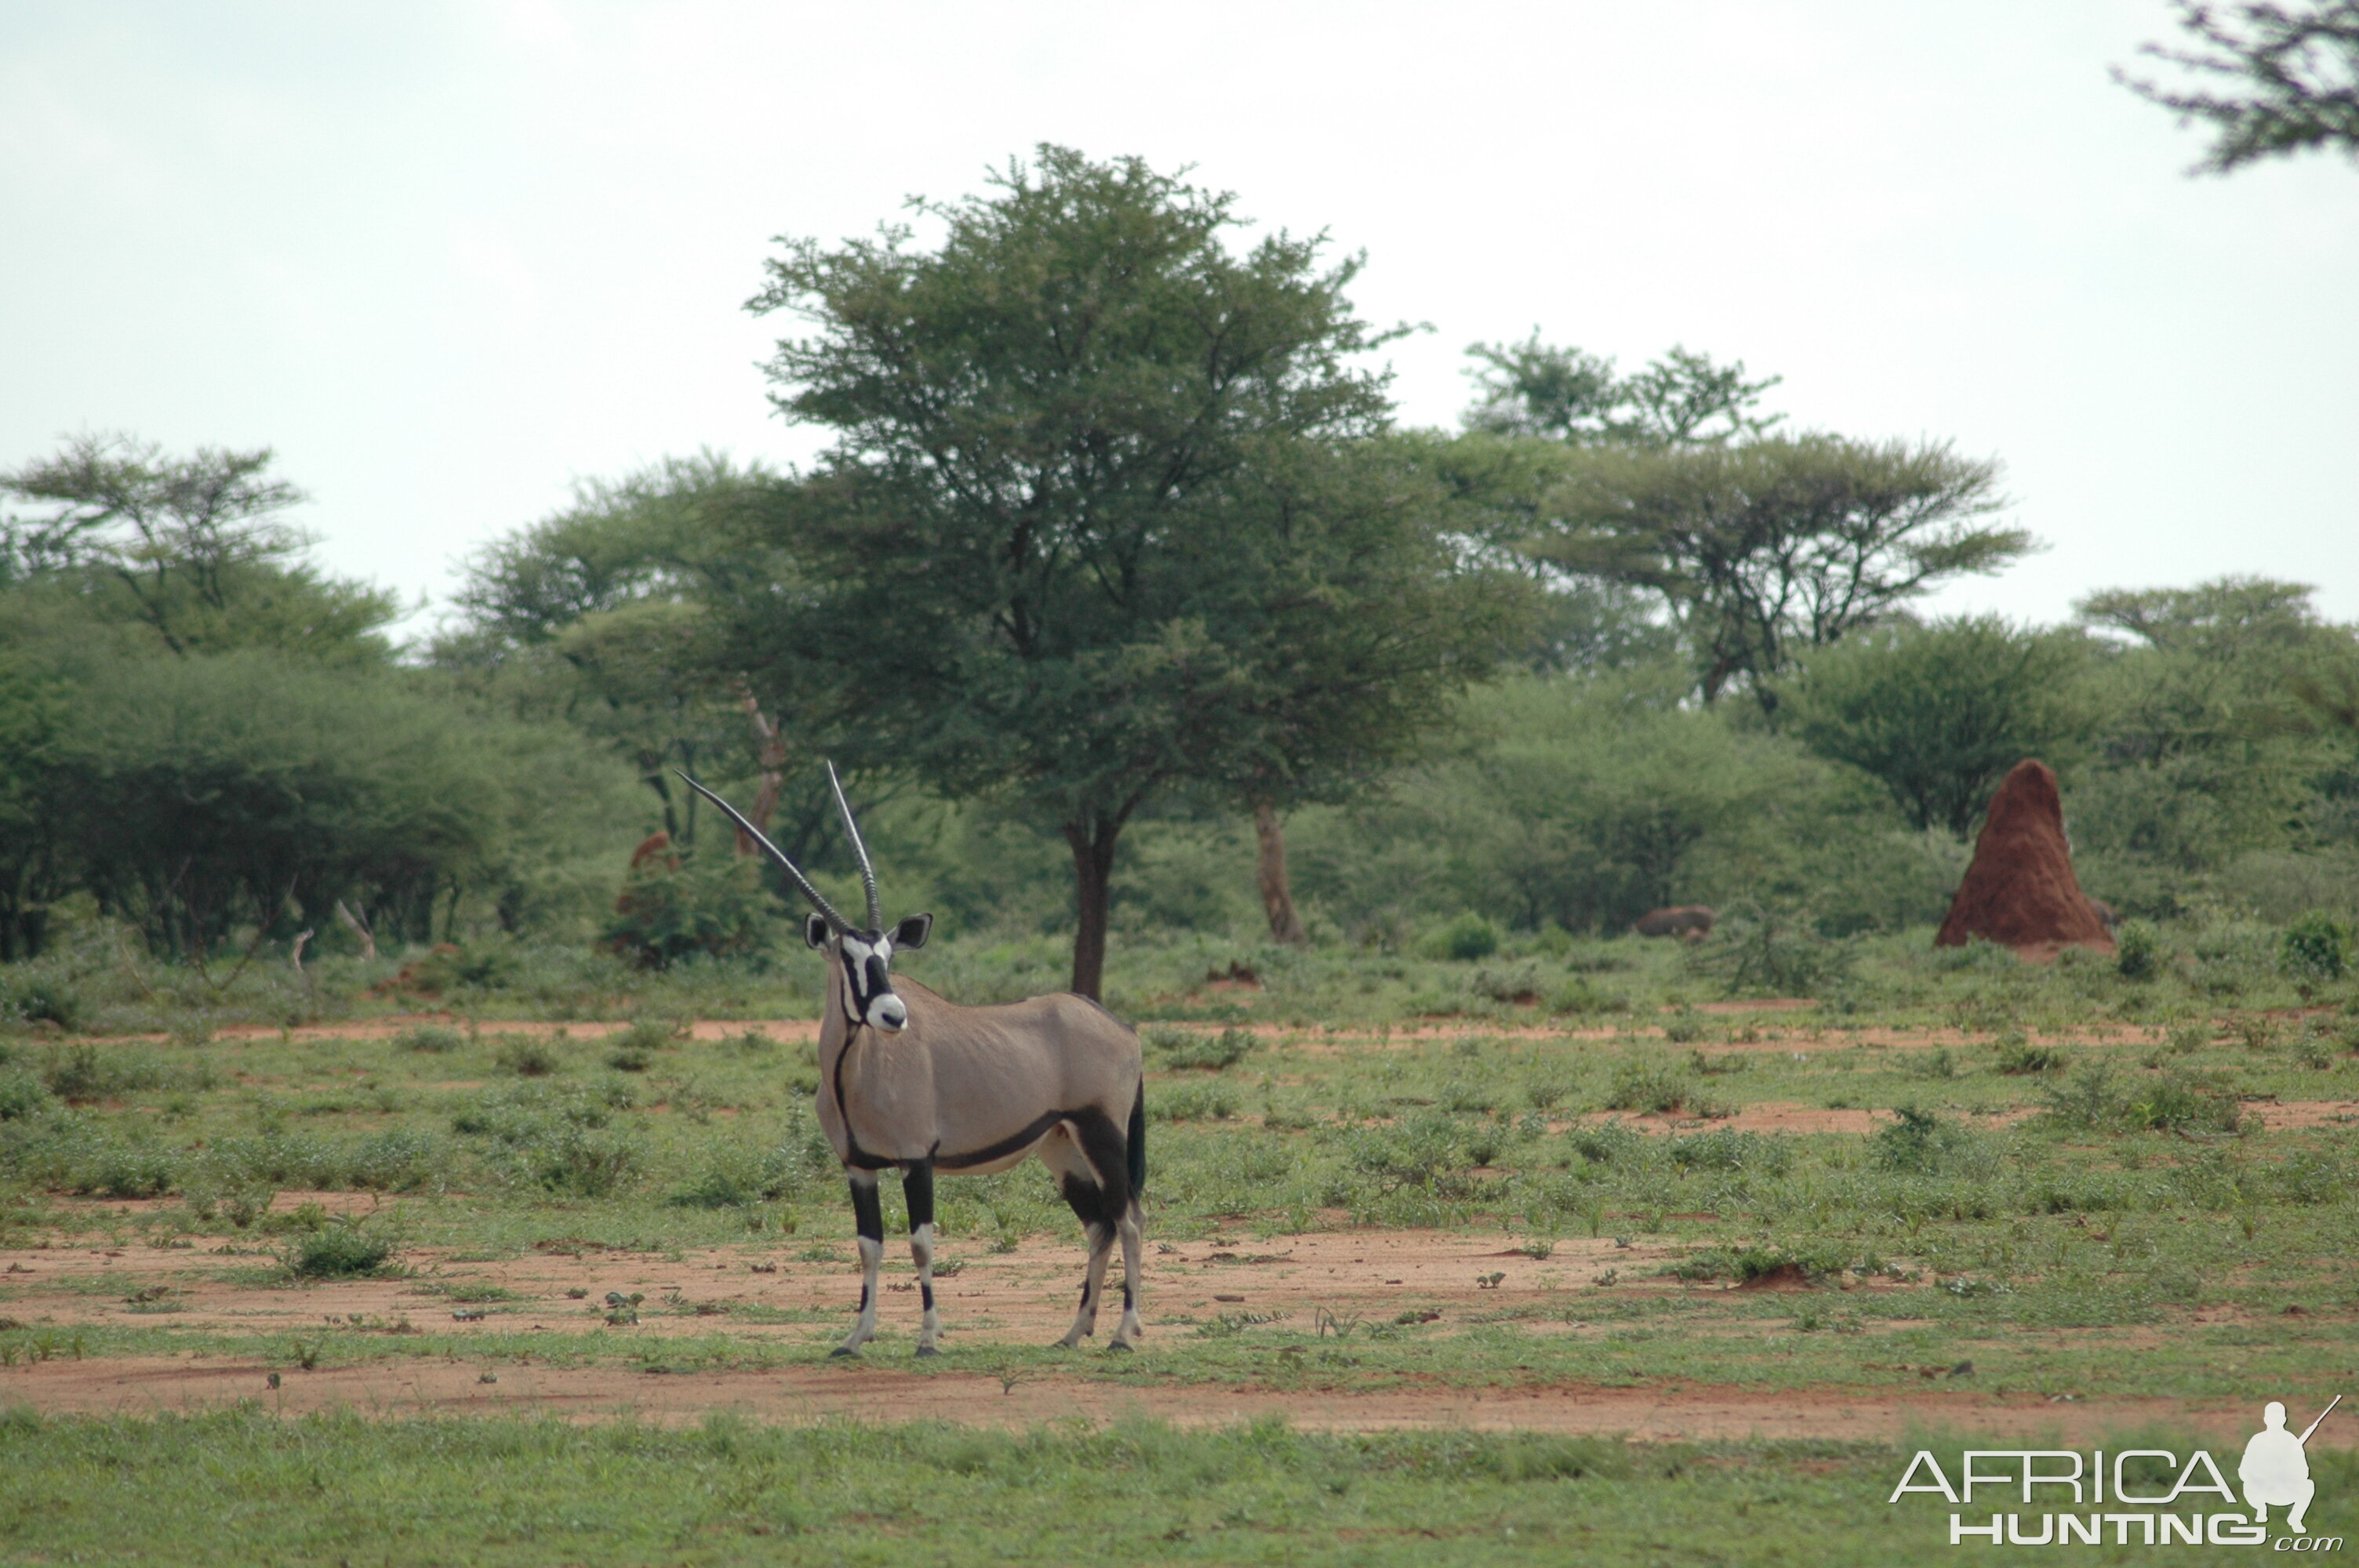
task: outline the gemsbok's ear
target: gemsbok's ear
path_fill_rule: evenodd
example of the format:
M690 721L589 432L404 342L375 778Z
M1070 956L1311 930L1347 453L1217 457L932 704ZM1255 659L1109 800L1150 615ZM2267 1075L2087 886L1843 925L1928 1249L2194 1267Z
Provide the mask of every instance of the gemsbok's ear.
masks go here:
M809 946L815 950L823 950L828 945L832 934L828 922L821 916L816 914L806 915L806 940Z
M929 937L934 917L929 914L920 914L905 918L897 927L893 938L893 945L897 949L911 950L922 948Z

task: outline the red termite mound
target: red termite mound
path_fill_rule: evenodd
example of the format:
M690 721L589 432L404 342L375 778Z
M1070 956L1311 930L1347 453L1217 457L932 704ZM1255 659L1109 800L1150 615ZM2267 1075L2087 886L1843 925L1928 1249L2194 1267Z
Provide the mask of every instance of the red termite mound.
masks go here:
M2053 772L2038 760L2026 759L2010 772L1994 796L1969 869L1936 939L1937 946L1962 946L1973 935L2013 948L2052 951L2062 946L2078 945L2111 952L2116 944L2076 881L2062 825L2059 790Z

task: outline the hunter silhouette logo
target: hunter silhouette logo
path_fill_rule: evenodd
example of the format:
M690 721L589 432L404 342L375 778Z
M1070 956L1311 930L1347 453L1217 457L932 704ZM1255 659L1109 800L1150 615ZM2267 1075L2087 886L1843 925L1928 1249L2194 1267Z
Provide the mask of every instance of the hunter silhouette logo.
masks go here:
M2249 1439L2237 1472L2255 1523L2266 1524L2270 1506L2288 1507L2287 1527L2297 1534L2306 1534L2305 1514L2317 1488L2310 1476L2306 1444L2342 1398L2337 1394L2323 1412L2297 1437L2286 1429L2287 1412L2283 1402L2270 1401L2264 1410L2264 1430Z
M2287 1406L2273 1400L2264 1408L2262 1429L2248 1439L2235 1470L2244 1509L2233 1512L2240 1498L2211 1453L2199 1449L2185 1456L2149 1447L2084 1453L2070 1449L1966 1450L1959 1456L1956 1484L1931 1451L1918 1452L1887 1500L1896 1505L1909 1493L1935 1494L1951 1506L1946 1537L1952 1547L1973 1541L1998 1545L2270 1545L2274 1551L2310 1553L2341 1552L2343 1537L2310 1533L2307 1514L2318 1490L2310 1474L2307 1444L2343 1400L2339 1394L2298 1434L2288 1428ZM1977 1491L1996 1491L2024 1511L1976 1513ZM2281 1533L2272 1538L2269 1524L2271 1509L2283 1509Z

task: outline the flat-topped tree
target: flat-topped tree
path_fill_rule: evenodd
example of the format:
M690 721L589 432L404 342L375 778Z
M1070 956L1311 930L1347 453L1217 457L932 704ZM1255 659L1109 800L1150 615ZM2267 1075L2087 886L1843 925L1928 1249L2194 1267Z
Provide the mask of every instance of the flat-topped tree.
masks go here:
M861 765L902 770L947 795L991 798L1061 834L1074 856L1078 917L1072 989L1099 992L1116 844L1126 822L1166 789L1185 785L1282 803L1309 792L1347 716L1354 766L1397 750L1490 655L1484 577L1461 569L1443 535L1440 496L1424 478L1360 449L1390 414L1386 374L1352 362L1378 341L1344 297L1357 262L1324 263L1324 238L1278 232L1234 245L1234 201L1128 158L1100 162L1049 146L995 177L985 196L913 207L942 237L924 250L903 227L835 247L789 240L751 309L800 313L812 330L781 342L768 371L783 414L833 428L837 439L809 480L778 492L756 532L791 563L797 591L733 595L734 661Z

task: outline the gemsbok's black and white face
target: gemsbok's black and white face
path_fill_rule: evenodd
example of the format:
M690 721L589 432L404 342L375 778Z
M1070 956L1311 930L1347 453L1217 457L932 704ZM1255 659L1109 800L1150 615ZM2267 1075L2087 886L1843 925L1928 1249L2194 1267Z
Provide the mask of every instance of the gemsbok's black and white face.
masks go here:
M814 950L831 954L842 966L845 981L844 1006L847 1022L854 1026L865 1024L886 1033L897 1033L908 1024L908 1005L894 992L889 968L896 951L922 948L929 934L932 917L929 914L906 917L889 932L844 931L839 935L823 917L815 914L806 919L806 940Z
M832 762L828 764L830 784L859 869L866 911L867 926L859 928L844 918L781 850L723 799L683 772L679 775L700 795L724 812L738 829L768 854L810 903L814 911L806 921L806 940L810 948L831 956L842 965L846 984L844 1005L847 1022L854 1028L864 1024L888 1033L905 1030L910 1019L907 1003L894 992L889 968L896 950L922 948L930 932L930 914L908 916L887 932L884 927L875 872Z

